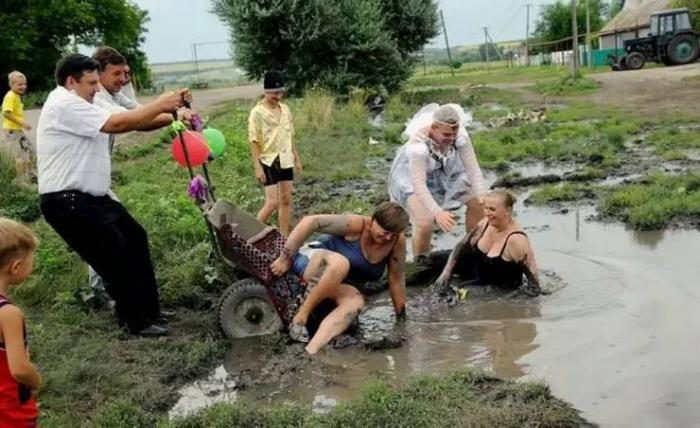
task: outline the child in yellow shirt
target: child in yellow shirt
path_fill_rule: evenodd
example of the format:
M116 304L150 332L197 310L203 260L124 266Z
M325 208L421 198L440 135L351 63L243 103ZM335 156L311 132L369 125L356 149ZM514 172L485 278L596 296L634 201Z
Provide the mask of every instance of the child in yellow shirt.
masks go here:
M25 94L27 87L27 81L25 76L19 71L13 71L8 76L10 89L5 96L2 103L3 129L3 147L6 152L15 158L18 179L29 181L32 170L32 160L34 153L32 146L24 131L31 131L31 126L25 122L24 110L21 97Z
M280 233L285 236L289 235L292 212L292 199L294 172L301 174L302 166L296 146L293 142L294 131L291 114L288 107L281 102L285 89L281 73L272 69L266 73L264 79L264 98L252 110L249 117L249 141L256 179L265 187L265 204L257 215L258 221L266 223L274 211L278 211L279 227Z

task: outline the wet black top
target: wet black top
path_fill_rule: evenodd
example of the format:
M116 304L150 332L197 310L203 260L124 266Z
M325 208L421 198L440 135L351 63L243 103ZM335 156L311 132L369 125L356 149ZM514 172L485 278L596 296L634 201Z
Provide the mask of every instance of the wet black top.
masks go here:
M508 234L500 252L497 257L490 257L478 247L478 243L483 237L489 225L487 224L474 245L474 270L476 282L482 284L514 289L518 288L522 285L523 271L523 267L517 262L510 260L504 260L503 255L510 237L517 234L528 236L522 231L515 231Z

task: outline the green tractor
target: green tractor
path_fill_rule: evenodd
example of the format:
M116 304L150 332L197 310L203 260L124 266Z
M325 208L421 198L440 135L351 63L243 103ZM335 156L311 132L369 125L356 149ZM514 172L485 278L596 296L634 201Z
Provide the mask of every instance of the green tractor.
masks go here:
M653 13L650 18L650 33L645 37L624 41L625 55L619 57L611 55L609 57L609 63L613 70L637 70L643 68L646 62L650 61L667 65L678 65L692 63L698 58L699 51L698 34L693 30L688 9L682 8Z

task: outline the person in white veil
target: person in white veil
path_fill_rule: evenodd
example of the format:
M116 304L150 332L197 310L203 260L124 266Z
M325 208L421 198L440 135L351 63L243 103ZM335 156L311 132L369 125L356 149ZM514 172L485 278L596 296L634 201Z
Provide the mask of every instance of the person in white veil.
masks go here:
M433 226L436 222L441 230L447 232L456 225L455 215L449 211L456 206L466 205L467 209L466 231L472 230L483 216L480 199L485 193L482 173L466 127L471 118L459 105L451 104L440 106L436 104L430 104L425 106L410 119L401 137L408 140L399 150L391 168L389 179L389 193L392 200L405 208L409 214L412 225L413 258L429 253Z

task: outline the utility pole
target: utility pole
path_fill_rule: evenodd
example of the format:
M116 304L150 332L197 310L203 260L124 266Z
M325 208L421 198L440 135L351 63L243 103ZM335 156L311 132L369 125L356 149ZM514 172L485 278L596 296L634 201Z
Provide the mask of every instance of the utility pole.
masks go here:
M527 4L526 7L527 11L526 16L526 36L525 43L526 47L525 51L526 57L526 65L530 67L529 45L529 32L530 16L530 12L531 4Z
M441 8L440 12L440 16L442 24L445 41L448 56L449 66L451 73L452 76L454 76L454 68L452 59L451 54L448 38L445 22L443 13Z
M571 4L572 10L572 37L573 45L572 76L574 80L577 78L578 74L579 50L578 47L578 40L577 17L577 0L572 0Z
M592 51L590 31L590 11L589 6L590 0L586 0L586 41L587 63L588 67L591 68L593 67L592 60Z
M504 59L500 51L497 46L493 41L489 34L487 29L487 36L488 40L493 47L497 54L500 60L503 61Z
M197 43L193 43L192 46L193 57L195 69L195 82L199 84L199 69L198 65L197 48Z
M484 42L485 51L487 66L489 65L490 61L489 47L488 40L488 27L483 27L485 38L485 44Z
M424 74L425 76L427 73L427 69L426 65L425 52L424 47L423 45L422 52L422 59Z

